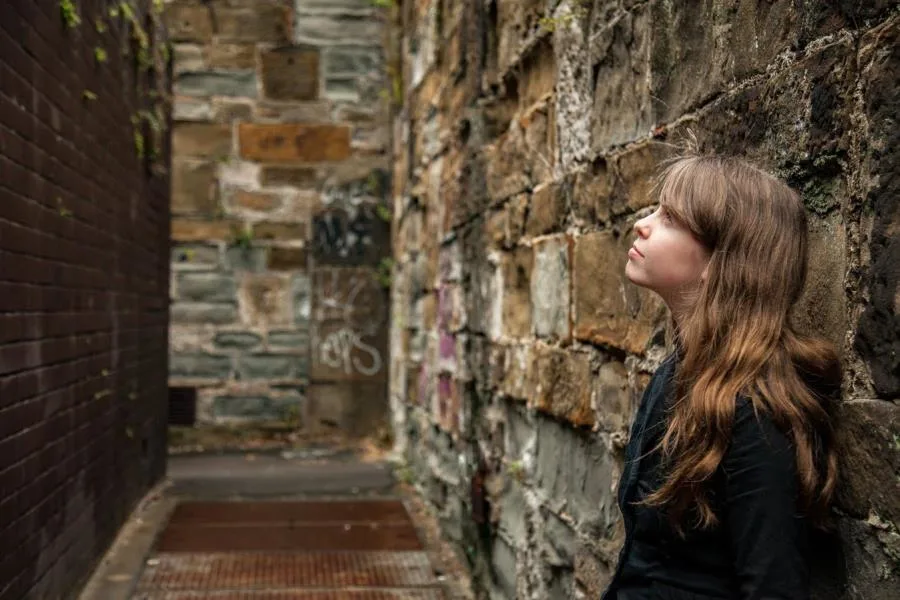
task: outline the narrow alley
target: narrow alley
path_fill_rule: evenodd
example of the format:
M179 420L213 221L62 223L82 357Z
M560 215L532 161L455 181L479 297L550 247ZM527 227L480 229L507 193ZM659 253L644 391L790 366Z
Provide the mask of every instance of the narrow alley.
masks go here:
M608 589L673 589L703 600L749 587L741 573L767 577L732 546L741 545L810 586L809 600L899 600L900 591L900 0L0 0L0 600L598 600ZM739 510L708 486L734 484L727 456L745 447L733 442L744 395L761 423L794 450L762 463L780 490L780 522L758 504ZM693 556L662 514L670 507L701 516L719 537ZM796 509L830 526L808 545ZM750 523L748 512L773 529L743 527L757 542L739 542L729 526ZM793 530L791 563L768 552ZM659 186L665 165L677 165L678 182ZM681 575L676 584L654 560Z
M436 536L435 527L420 516L415 524L408 509L411 501L399 493L389 466L382 462L363 462L350 450L317 452L318 458L282 452L196 454L169 458L169 479L136 512L80 596L80 600L167 600L208 599L411 600L467 599L464 578L447 579L441 560L449 555Z

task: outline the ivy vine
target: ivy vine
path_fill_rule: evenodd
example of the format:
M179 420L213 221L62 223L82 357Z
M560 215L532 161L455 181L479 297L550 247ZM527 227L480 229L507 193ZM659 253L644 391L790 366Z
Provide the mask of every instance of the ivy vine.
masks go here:
M97 65L110 64L109 49L118 48L122 56L131 67L122 74L129 95L135 97L137 108L131 117L135 156L146 164L152 174L163 174L166 169L162 156L168 128L168 114L171 101L169 74L172 55L171 46L165 38L165 30L162 17L165 6L163 0L117 0L89 19L96 32L104 40L93 48L93 59ZM59 0L60 14L66 29L76 29L83 21L75 0ZM98 95L89 90L84 90L84 100L96 100Z

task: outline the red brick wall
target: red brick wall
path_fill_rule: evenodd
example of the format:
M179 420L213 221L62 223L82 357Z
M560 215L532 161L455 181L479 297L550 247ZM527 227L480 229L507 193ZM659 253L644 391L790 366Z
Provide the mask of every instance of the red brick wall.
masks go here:
M73 597L140 497L164 474L167 383L169 176L139 156L131 116L152 106L146 91L152 82L168 78L168 69L138 69L132 56L121 55L128 26L109 17L107 2L83 0L77 3L80 25L64 25L59 0L3 0L0 4L0 599ZM107 60L98 60L96 48L104 48ZM110 23L101 34L96 19ZM166 164L167 147L155 164Z

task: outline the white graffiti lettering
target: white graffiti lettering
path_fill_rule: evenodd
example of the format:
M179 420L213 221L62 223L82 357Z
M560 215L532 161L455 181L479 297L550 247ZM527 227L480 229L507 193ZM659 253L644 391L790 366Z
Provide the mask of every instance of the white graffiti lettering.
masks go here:
M362 341L361 337L354 331L348 328L342 328L327 335L319 346L321 361L332 368L341 368L348 376L355 371L363 375L372 376L378 373L382 367L382 359L378 350ZM369 355L369 361L362 360L354 354L354 350Z

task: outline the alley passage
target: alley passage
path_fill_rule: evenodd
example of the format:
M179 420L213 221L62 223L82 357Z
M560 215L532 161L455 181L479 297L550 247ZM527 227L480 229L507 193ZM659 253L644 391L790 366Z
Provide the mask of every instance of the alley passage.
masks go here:
M318 500L295 502L184 502L178 505L147 563L134 596L138 600L238 599L255 600L440 600L444 596L404 505L396 500Z

